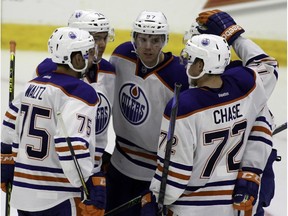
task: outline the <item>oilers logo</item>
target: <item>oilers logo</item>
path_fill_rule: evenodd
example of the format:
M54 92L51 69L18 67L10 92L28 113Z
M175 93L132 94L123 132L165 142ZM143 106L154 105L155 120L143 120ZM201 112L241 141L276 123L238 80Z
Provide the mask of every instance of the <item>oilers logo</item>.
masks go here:
M119 104L121 111L123 115L130 123L134 125L138 125L144 122L146 119L148 115L149 111L149 106L148 101L142 89L138 86L132 83L128 83L124 85L123 85L119 93Z
M98 92L99 99L99 103L96 115L96 135L100 134L101 133L107 128L109 121L109 119L111 115L111 107L109 101L103 94Z

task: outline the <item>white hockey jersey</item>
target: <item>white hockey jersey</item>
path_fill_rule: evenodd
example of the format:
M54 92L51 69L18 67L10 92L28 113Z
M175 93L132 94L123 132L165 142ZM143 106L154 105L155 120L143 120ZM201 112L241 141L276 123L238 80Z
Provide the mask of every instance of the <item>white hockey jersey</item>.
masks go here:
M17 136L13 144L13 151L15 155L15 167L12 194L11 195L11 206L17 209L29 211L38 211L50 208L72 197L80 197L80 192L81 182L79 177L68 146L65 133L57 118L57 113L61 113L69 137L83 174L85 181L91 176L94 168L95 132L91 130L95 127L95 117L98 101L98 97L95 91L91 86L80 80L71 76L57 73L51 73L46 75L38 77L27 83L23 92L19 98L20 106L15 127Z
M97 144L95 151L95 168L101 165L101 158L104 151L107 145L108 141L108 127L112 113L112 109L114 97L115 75L115 70L113 66L105 59L101 59L99 63L92 65L85 74L84 81L92 85L98 94L99 99L99 103L96 116L96 127L95 129ZM47 58L37 66L36 72L37 76L49 73L57 69L57 65L49 58Z
M274 88L278 77L278 70L276 60L265 55L262 50L254 46L249 41L250 46L245 46L242 39L236 47L239 55L243 58L244 63L249 65L255 72L236 64L230 65L222 76L225 83L221 89L198 88L185 91L180 95L179 108L175 129L175 141L172 148L165 199L164 203L177 215L189 216L210 215L237 215L238 212L233 210L232 203L232 194L239 167L253 171L263 171L272 148L272 121L266 103ZM158 166L151 184L150 188L158 199L163 166L165 147L172 102L170 101L166 108L162 121L161 132L158 149ZM246 47L240 47L240 43Z
M131 42L127 42L117 47L109 60L115 68L116 73L115 88L115 100L113 106L113 124L116 135L116 143L114 151L111 158L111 163L122 173L131 178L146 181L151 181L156 167L157 154L156 153L162 115L167 102L173 97L174 82L183 83L182 90L188 89L188 80L184 65L179 64L180 61L178 57L174 56L170 53L165 53L165 60L161 64L154 68L149 70L140 61L135 52Z
M256 74L245 71L235 69L231 71L227 71L222 75L224 82L221 89L198 88L190 89L180 94L178 113L175 129L175 142L173 145L169 169L168 179L165 197L165 203L171 205L171 210L179 215L207 215L218 212L216 215L233 215L232 200L232 194L243 154L247 142L248 136L256 117L264 106L267 100L260 79L255 83ZM165 145L159 145L158 154L158 166L150 188L157 197L159 192L162 173L163 161L165 153ZM166 108L162 122L161 131L162 136L159 138L165 138L168 132L171 103L169 103ZM165 140L160 140L159 143L166 143Z

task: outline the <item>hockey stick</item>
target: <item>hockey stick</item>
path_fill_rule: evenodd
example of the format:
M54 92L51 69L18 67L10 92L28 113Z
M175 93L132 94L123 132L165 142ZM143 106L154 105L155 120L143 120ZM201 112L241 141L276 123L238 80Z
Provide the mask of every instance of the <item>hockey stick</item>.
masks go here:
M286 129L287 129L287 122L286 122L282 124L276 128L275 129L272 134L273 136L281 132ZM282 157L278 155L276 158L276 161L281 161L282 159Z
M287 122L284 123L276 128L273 132L272 135L275 135L284 130L287 129Z
M175 83L174 94L172 104L170 119L168 131L166 148L165 152L165 156L163 164L163 169L161 182L160 187L158 202L158 216L167 215L167 209L164 205L164 200L167 182L170 160L171 153L174 136L175 125L178 109L178 101L180 90L182 85L179 83Z
M12 40L10 42L10 65L9 82L9 102L11 102L14 98L14 90L15 74L15 56L16 46L16 42Z
M58 112L57 115L58 119L65 136L65 139L68 145L70 151L79 177L84 191L84 201L88 199L89 199L89 194L85 181L84 177L77 159L75 153L69 136L68 135L63 119L60 112Z
M12 40L11 40L9 44L10 46L10 63L9 82L9 103L11 103L14 98L15 77L15 58L16 46L16 42ZM6 200L5 215L8 216L10 215L10 202L12 187L12 183L10 182L8 182L6 186Z
M129 201L119 206L104 214L104 216L112 216L117 215L121 212L134 206L135 205L140 203L141 202L141 198L142 198L140 194L138 197L136 197Z

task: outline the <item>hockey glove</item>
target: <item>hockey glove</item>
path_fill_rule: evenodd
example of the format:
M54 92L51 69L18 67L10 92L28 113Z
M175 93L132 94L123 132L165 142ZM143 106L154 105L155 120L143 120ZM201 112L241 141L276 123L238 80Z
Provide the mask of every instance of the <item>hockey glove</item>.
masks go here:
M141 196L142 196L141 199L141 216L156 216L157 212L157 207L156 198L151 191L147 190L149 191L144 191Z
M258 193L260 181L260 177L256 174L252 172L240 171L239 170L238 177L238 178L236 182L233 194L233 205L234 209L247 211L251 209L256 202L257 200Z
M1 187L2 191L6 193L6 186L8 182L12 182L13 181L14 171L14 160L12 154L2 154L1 152Z
M199 25L198 30L201 34L205 33L206 34L212 34L224 37L227 41L229 45L233 45L232 44L241 34L245 32L245 30L240 26L236 24L234 20L228 13L218 10L210 10L212 11L207 11L200 13L196 19Z
M87 216L91 215L96 216L103 216L105 212L106 204L106 179L103 173L99 172L90 177L86 183L89 193L89 199L85 200L83 200L84 194L83 196L84 191L83 193L82 191L82 199L83 201L79 204L79 206L82 210L80 215Z

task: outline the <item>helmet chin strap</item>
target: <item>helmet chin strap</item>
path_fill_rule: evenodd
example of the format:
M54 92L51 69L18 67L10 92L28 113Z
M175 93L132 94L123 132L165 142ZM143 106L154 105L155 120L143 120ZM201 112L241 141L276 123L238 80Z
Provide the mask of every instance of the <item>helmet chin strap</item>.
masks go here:
M78 69L74 68L74 66L70 63L72 62L69 62L67 63L71 69L72 69L77 72L81 72L81 74L84 74L88 66L88 59L85 59L85 65L83 69Z
M158 54L156 63L154 63L156 64L152 66L148 66L142 61L141 57L137 54L137 51L136 53L138 56L143 65L148 69L151 69L158 65L158 64L160 60L160 56L162 52L162 49L161 49Z
M191 65L191 63L188 63L187 65L186 72L187 76L192 79L198 79L202 77L206 72L203 68L202 72L197 76L192 76L189 74L189 70Z
M201 78L206 72L203 68L202 72L197 76L192 76L189 74L189 70L191 65L191 63L189 63L187 64L186 73L188 77L188 83L193 87L197 87L197 79Z

